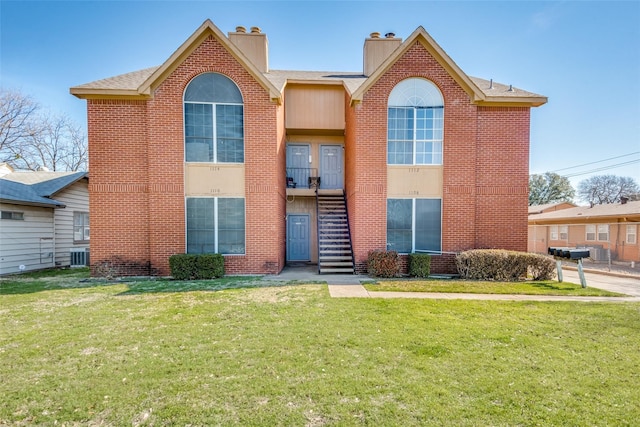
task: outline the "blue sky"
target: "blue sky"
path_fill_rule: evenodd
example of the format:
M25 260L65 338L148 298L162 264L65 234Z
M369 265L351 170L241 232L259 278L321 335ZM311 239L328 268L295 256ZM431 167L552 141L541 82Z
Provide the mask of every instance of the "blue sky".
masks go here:
M560 170L559 174L576 174L623 163L628 165L570 177L574 185L593 174L612 174L632 177L640 184L640 1L435 1L294 1L232 1L0 1L0 84L6 88L15 88L34 97L45 107L57 113L65 113L86 127L86 102L69 95L69 87L99 79L161 64L209 17L225 34L239 25L260 27L269 36L270 68L333 71L362 71L362 44L370 32L393 32L404 40L421 24L467 75L494 80L549 97L549 104L532 110L530 172L535 173ZM589 163L583 167L559 170Z

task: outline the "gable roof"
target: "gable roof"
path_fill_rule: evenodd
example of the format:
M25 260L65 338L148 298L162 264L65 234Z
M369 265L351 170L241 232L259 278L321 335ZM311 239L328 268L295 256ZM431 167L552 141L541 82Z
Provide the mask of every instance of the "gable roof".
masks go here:
M215 26L211 20L207 19L162 65L114 77L83 85L72 87L70 93L80 98L111 97L132 97L147 98L151 97L154 89L158 86L207 38L213 36L254 78L269 94L273 101L280 103L281 93L258 69L242 52L238 47L234 44Z
M365 93L412 47L416 43L420 43L460 86L467 93L474 104L481 105L512 105L539 106L547 102L546 97L528 92L509 86L498 84L482 79L474 79L466 75L426 31L423 27L419 26L369 77L352 95L352 104L361 102Z
M426 31L423 27L418 27L378 68L371 76L366 76L361 72L343 72L280 70L273 70L263 73L214 25L212 21L207 19L162 65L99 80L70 88L70 93L81 99L134 97L145 99L151 97L154 89L173 71L209 36L215 37L245 68L270 95L275 102L280 103L286 85L292 83L342 85L355 103L361 102L364 95L377 80L417 42L422 44L439 63L469 95L471 102L480 105L509 106L539 106L547 102L547 97L507 85L466 75Z
M16 172L0 177L0 202L22 205L39 206L56 208L61 207L65 207L64 203L52 199L53 196L83 178L88 178L88 172L52 172L39 171L35 172Z
M619 203L613 204L606 204L590 206L578 206L573 208L563 209L543 213L536 215L529 216L529 224L556 223L570 221L585 222L593 220L612 218L618 218L627 221L640 221L640 201L630 201L624 204Z

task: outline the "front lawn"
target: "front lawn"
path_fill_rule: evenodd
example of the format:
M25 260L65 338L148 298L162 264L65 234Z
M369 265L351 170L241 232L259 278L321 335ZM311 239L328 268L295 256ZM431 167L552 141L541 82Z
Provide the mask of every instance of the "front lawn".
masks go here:
M0 281L0 302L0 425L382 425L508 426L515 425L634 425L640 413L640 351L640 303L552 303L443 300L331 299L325 285L305 285L244 288L242 283L210 281L191 284L157 281L109 284L57 278L57 285L38 286L45 278L36 278L23 290L9 279ZM238 289L212 290L221 283ZM245 278L250 287L261 281Z
M549 295L574 296L627 296L621 294L595 288L583 288L579 285L565 282L549 281L498 282L486 281L472 281L449 279L443 280L433 279L411 280L380 280L373 283L368 283L364 285L367 290L372 291L423 292L452 293L497 294Z

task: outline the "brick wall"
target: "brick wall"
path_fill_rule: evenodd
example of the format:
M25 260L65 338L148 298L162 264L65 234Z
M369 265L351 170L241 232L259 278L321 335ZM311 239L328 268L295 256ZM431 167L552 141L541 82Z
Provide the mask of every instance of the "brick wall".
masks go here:
M123 223L119 218L110 216L112 205L131 198L134 194L118 194L110 198L112 204L102 205L94 211L105 217L92 224L97 253L92 252L92 261L118 253L148 264L150 274L169 275L168 260L170 255L185 252L183 93L191 79L204 72L219 72L231 78L238 86L243 96L245 121L245 165L246 255L225 257L227 273L274 273L280 271L284 263L284 250L280 244L284 239L284 219L285 199L279 194L284 186L284 153L281 148L283 136L278 134L277 127L282 120L281 108L271 101L268 93L228 52L214 37L208 37L154 90L153 98L146 102L135 102L135 106L147 114L131 114L129 106L122 103L108 103L110 110L89 108L89 121L99 122L90 132L91 162L91 182L96 186L109 185L122 180L124 184L141 183L138 197L129 201L127 210L138 219ZM127 241L125 249L113 243L119 229L138 238ZM105 196L94 192L91 197L102 202ZM111 138L120 142L116 146L110 143ZM125 274L140 274L133 271L124 271Z
M395 85L406 78L421 77L428 79L438 86L444 97L443 186L443 224L442 251L455 252L477 247L499 247L526 251L528 171L529 108L505 108L477 107L471 103L468 95L433 57L420 42L416 42L366 93L361 103L347 109L346 156L346 180L354 253L358 271L366 270L367 251L386 248L386 157L387 99ZM452 256L435 256L431 267L434 272L453 272L455 268Z

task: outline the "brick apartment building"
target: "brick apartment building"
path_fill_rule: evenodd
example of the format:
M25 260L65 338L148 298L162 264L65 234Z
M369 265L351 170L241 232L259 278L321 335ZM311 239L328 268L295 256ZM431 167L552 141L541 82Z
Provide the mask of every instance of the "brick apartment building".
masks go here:
M432 271L446 272L454 268L452 253L472 248L527 249L528 169L530 109L546 103L545 97L491 81L467 76L421 26L404 41L393 34L372 33L364 42L363 72L280 71L268 69L268 40L259 28L238 28L226 36L208 19L162 65L73 87L70 93L87 101L91 183L92 267L108 265L122 275L168 275L168 257L174 253L224 253L227 274L276 274L288 263L303 262L318 263L321 272L364 271L369 250L389 248L401 253L432 252Z

